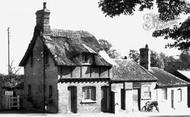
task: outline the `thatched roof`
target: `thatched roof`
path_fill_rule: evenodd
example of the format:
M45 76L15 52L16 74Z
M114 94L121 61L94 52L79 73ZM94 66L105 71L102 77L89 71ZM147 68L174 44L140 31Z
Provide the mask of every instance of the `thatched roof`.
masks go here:
M176 87L183 86L187 86L189 83L179 78L164 70L156 67L152 67L150 71L152 74L158 78L157 85L158 88L167 87Z
M112 69L112 81L121 81L134 82L136 81L141 82L146 81L144 82L151 81L155 81L158 79L154 76L147 70L135 62L131 60L128 60L122 59L120 60L116 60L114 61L118 64L116 65L114 65Z
M51 54L53 58L56 63L56 65L69 66L74 66L81 65L81 61L79 57L80 54L85 53L89 53L94 55L94 59L95 59L94 65L105 66L111 66L111 64L109 63L103 58L98 54L101 49L101 47L98 42L96 38L93 35L86 31L75 31L67 30L53 29L49 35L44 35L43 38L44 43L47 48ZM22 66L24 66L25 63L30 50L32 49L32 45L34 45L35 44L30 44L29 47L31 49L28 49L25 55L22 60L20 64ZM35 42L30 42L33 43Z

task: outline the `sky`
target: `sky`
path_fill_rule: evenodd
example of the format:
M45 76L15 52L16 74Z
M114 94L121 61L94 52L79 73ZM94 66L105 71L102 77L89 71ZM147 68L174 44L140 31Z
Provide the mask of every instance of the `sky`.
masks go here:
M145 30L143 27L144 22L143 18L147 13L151 13L154 11L137 12L132 16L124 16L124 15L113 17L115 18L106 17L98 6L99 0L46 0L47 4L47 8L51 11L50 18L50 25L52 29L80 30L84 30L89 32L94 35L98 39L105 39L109 41L113 46L113 48L117 49L123 56L128 55L129 50L132 49L138 50L143 47L148 44L150 49L159 52L163 52L167 55L178 55L180 52L175 49L165 49L165 45L166 45L168 41L161 38L153 38L152 35L153 30ZM1 55L0 60L0 73L7 74L8 64L7 59L7 28L10 27L10 39L11 61L13 61L13 66L17 67L23 56L32 38L34 29L36 22L36 18L35 11L43 9L43 0L1 0L0 8L0 12L1 16L0 21L0 51ZM23 73L22 68L18 73Z

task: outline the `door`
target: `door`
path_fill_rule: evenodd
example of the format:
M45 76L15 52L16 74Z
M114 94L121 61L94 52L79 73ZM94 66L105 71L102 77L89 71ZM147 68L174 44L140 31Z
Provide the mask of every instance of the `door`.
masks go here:
M132 98L133 94L133 90L125 90L125 96L126 94L125 99L125 107L126 111L131 112L133 109L133 102Z
M111 113L115 113L115 94L112 90L111 92L110 96L111 94L110 105L111 103L110 107L110 111Z
M69 94L69 104L70 112L77 113L77 87L73 86L69 87L68 86Z
M125 110L125 89L121 89L121 109Z
M140 90L138 89L134 89L133 92L133 111L139 111L140 105Z
M110 101L109 96L109 87L108 86L105 86L101 87L102 94L101 105L101 111L104 112L109 112L109 105Z
M174 90L171 90L171 108L174 108Z

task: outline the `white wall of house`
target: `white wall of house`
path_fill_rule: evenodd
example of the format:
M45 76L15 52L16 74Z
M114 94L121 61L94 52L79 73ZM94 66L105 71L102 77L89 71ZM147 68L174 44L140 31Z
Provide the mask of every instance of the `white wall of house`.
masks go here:
M111 85L111 89L115 94L115 113L122 111L131 112L139 111L138 106L138 100L140 101L140 110L144 106L147 101L156 101L156 92L155 88L156 82L126 82L124 83L114 83ZM122 89L125 88L125 110L122 110L121 107L121 89ZM144 93L143 88L145 88L146 87L145 91L149 86L148 90L150 95L150 98L147 93ZM140 89L140 92L138 95L138 90ZM138 98L138 96L140 94L140 100Z
M187 87L172 87L170 88L162 88L156 89L157 97L157 99L159 106L160 111L167 111L167 109L174 109L178 110L187 108ZM173 91L173 95L172 97L172 93Z

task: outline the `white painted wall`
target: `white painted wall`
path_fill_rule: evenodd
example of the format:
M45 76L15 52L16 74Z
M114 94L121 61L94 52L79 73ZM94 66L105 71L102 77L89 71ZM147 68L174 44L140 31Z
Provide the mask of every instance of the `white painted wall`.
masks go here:
M166 94L164 90L166 90L166 88L162 88L156 89L157 95L157 100L159 104L159 107L160 111L167 111L167 109L172 109L171 105L172 105L171 100L171 93L173 89L174 93L174 107L173 109L180 110L180 109L182 110L186 108L187 108L187 87L174 87L170 88L167 88L167 92ZM182 99L180 102L180 94L178 89L181 89L182 91ZM165 98L165 95L167 94L167 98Z

